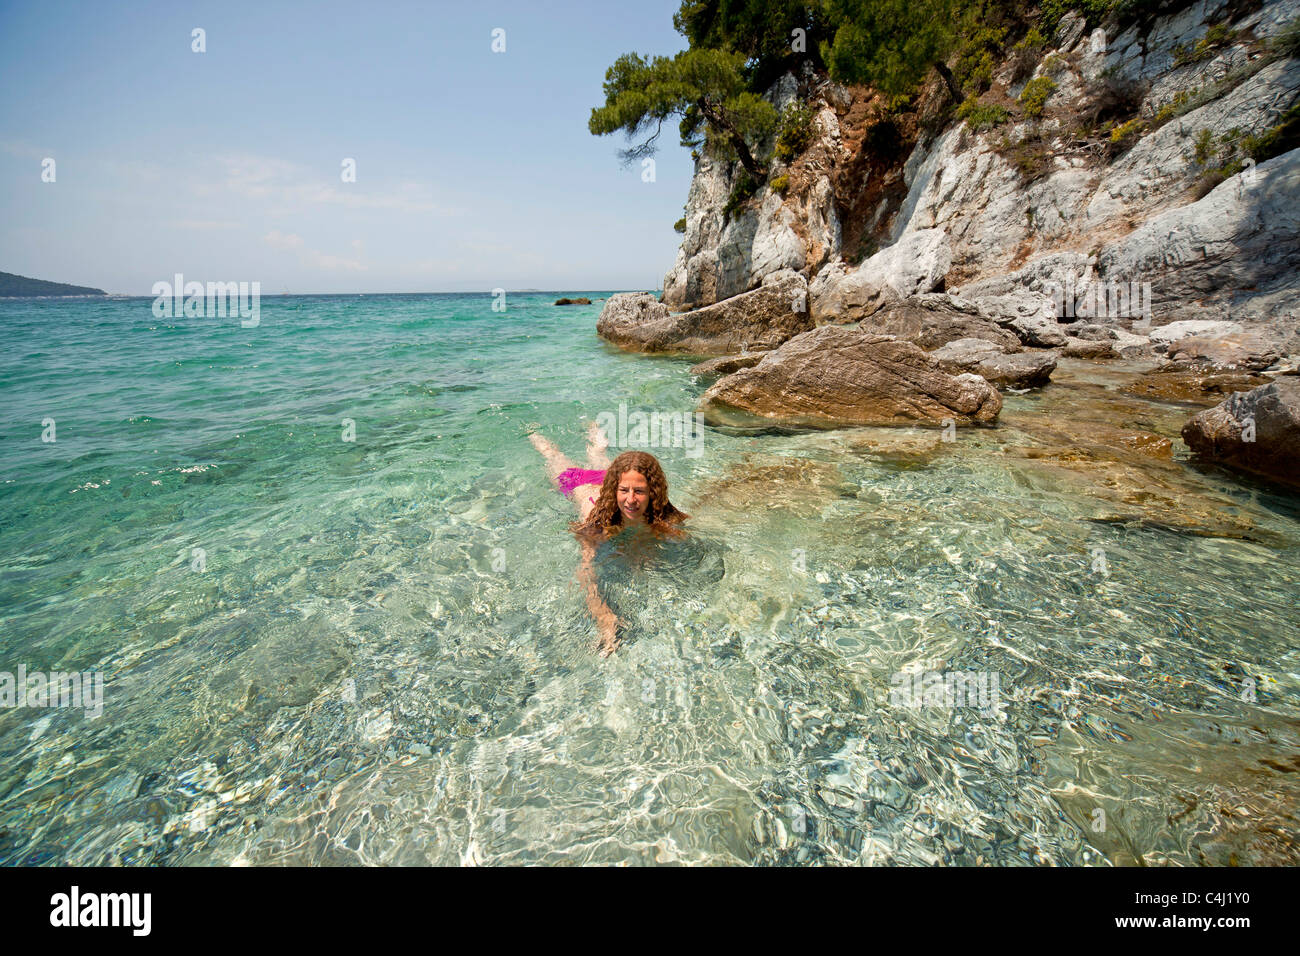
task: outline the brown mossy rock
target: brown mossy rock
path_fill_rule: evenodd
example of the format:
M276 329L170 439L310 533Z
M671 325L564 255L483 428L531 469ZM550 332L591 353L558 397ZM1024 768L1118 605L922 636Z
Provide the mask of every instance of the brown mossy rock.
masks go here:
M794 336L812 329L814 324L807 309L807 282L801 275L793 274L783 280L694 311L674 313L647 293L626 293L610 297L597 321L597 334L618 346L631 351L729 356L751 350L759 351L773 349Z
M1193 404L1210 405L1235 392L1246 391L1269 382L1269 377L1237 371L1192 370L1165 369L1149 373L1121 387L1120 392L1153 400Z
M794 338L765 356L758 365L729 375L712 385L701 399L699 408L709 424L748 426L764 423L811 427L929 423L939 425L949 419L957 425L986 424L994 421L1003 405L996 389L981 377L972 374L950 375L914 344L854 327L824 326Z
M1265 476L1293 487L1300 487L1300 378L1286 377L1246 392L1235 393L1223 402L1194 416L1182 429L1182 438L1198 457Z
M1282 354L1278 347L1257 334L1243 333L1213 338L1193 336L1184 338L1171 344L1166 355L1170 365L1227 370L1259 371L1267 368L1280 359Z
M592 300L586 297L573 298L575 299L565 298L560 298L554 303L556 306L571 305L587 305L592 304Z
M1085 520L1106 524L1119 524L1157 529L1203 537L1249 540L1272 545L1290 545L1269 528L1261 527L1242 512L1230 497L1210 490L1190 490L1182 464L1164 457L1082 441L1071 441L1066 444L1042 444L1008 447L1005 454L1017 461L1016 468L1032 488L1093 500L1092 514Z
M1050 458L1064 460L1106 460L1139 462L1145 458L1171 460L1174 443L1168 438L1149 431L1116 423L1083 419L1073 419L1066 421L1046 421L1031 414L1003 416L1002 424L1019 430L1043 444L1035 447L1023 448L1016 453L1028 458Z
M1176 410L1162 408L1094 384L1052 385L1033 406L1019 402L1002 413L996 435L1006 442L999 451L1032 489L1066 495L1086 504L1078 513L1093 522L1129 525L1198 536L1246 540L1289 547L1290 541L1240 508L1240 502L1218 489L1219 481L1209 480L1185 465L1176 436L1184 418Z

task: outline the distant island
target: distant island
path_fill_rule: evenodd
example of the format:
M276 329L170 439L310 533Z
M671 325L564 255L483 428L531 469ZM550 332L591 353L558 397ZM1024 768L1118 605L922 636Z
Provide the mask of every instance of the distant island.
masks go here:
M107 294L104 290L30 278L8 273L0 272L0 297L53 296L83 296L94 295L103 296Z

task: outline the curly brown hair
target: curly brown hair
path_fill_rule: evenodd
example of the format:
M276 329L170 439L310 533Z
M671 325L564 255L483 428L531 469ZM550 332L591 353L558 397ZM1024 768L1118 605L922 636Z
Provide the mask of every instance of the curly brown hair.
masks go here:
M648 527L655 532L677 534L682 533L673 526L690 517L672 505L668 498L667 479L659 462L652 454L640 451L626 451L616 457L607 470L595 505L585 521L574 521L569 529L578 535L609 537L621 530L623 526L622 513L617 504L617 490L623 474L630 471L638 472L646 478L649 496L645 517Z

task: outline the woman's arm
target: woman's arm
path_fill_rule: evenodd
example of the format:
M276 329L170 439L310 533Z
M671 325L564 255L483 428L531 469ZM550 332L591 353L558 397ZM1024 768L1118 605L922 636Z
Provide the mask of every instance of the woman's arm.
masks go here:
M589 539L581 540L582 556L577 575L584 589L588 608L597 625L600 636L601 655L605 658L617 648L619 641L616 631L618 619L600 596L596 583L593 562L596 547Z

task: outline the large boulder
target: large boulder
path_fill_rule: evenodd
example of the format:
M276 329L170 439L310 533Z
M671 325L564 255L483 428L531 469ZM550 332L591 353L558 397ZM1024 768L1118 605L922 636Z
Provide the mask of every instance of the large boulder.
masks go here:
M813 313L819 322L846 323L870 316L890 303L940 288L951 265L951 248L943 229L928 229L909 233L890 246L867 259L853 271L840 271L835 265L824 271L814 283Z
M990 342L976 338L963 338L948 343L930 353L930 357L944 370L954 374L966 372L977 374L1000 388L1027 388L1045 386L1057 364L1057 353L1049 351L1025 351L1009 353Z
M1300 487L1300 377L1283 377L1269 384L1244 392L1236 393L1220 404L1197 414L1184 426L1181 433L1185 442L1199 457L1263 475L1295 487Z
M1235 334L1242 332L1242 326L1238 323L1228 320L1179 320L1152 329L1149 333L1149 337L1158 350L1163 350L1176 341L1188 337L1196 337L1211 338Z
M1118 357L1118 353L1114 347L1113 340L1108 336L1104 337L1082 338L1075 336L1069 336L1063 350L1064 356L1071 358L1096 359L1113 359Z
M660 323L672 320L672 314L667 306L658 301L652 294L644 292L614 294L608 298L597 320L597 333L606 338L636 329L656 327Z
M879 334L890 335L916 344L926 351L934 350L950 342L965 338L983 339L1008 352L1018 351L1022 342L1017 334L994 321L973 302L942 293L915 296L890 304L861 322L861 327Z
M750 350L759 351L772 349L794 336L814 327L807 306L806 282L801 275L791 273L782 280L701 309L675 314L646 294L623 294L611 296L596 323L599 336L624 349L645 352L671 352L695 355L730 355Z
M1176 366L1209 368L1221 370L1234 370L1238 369L1258 371L1268 368L1281 358L1281 350L1258 334L1242 333L1214 338L1191 336L1178 340L1170 345L1167 354L1168 362Z
M1152 351L1151 340L1146 336L1133 333L1118 327L1112 327L1113 348L1123 357L1149 356Z
M758 365L723 378L706 391L699 406L707 422L716 425L752 425L765 422L799 426L882 425L953 422L958 425L994 422L1003 404L997 390L981 377L972 374L950 375L914 344L861 329L824 326L798 336L766 355Z

